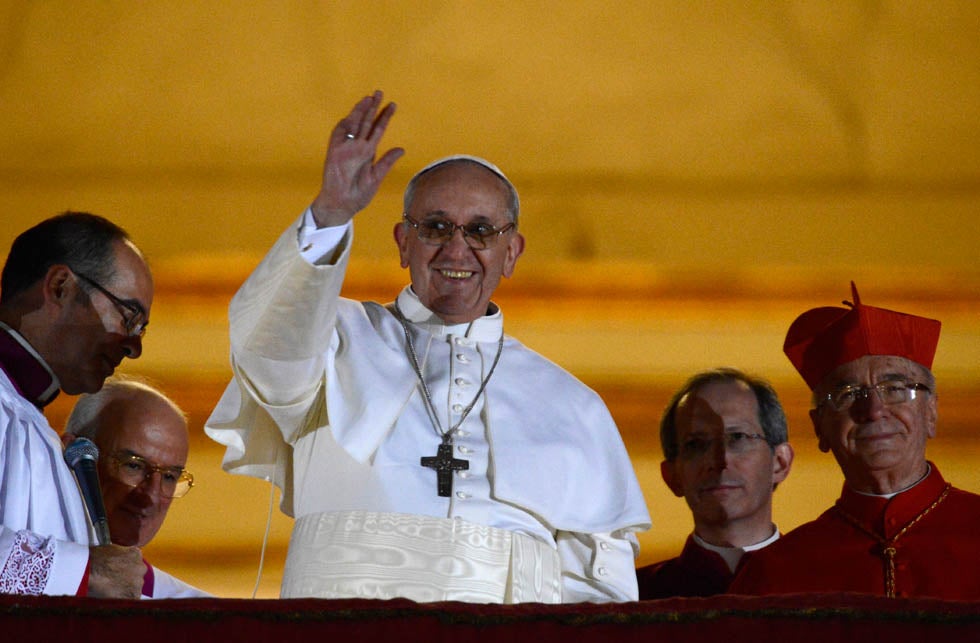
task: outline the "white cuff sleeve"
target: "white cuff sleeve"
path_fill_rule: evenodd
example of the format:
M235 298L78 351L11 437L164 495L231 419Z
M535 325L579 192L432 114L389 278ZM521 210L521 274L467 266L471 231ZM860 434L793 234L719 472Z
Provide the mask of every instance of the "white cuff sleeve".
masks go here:
M556 542L562 566L562 602L623 602L639 600L635 570L635 557L638 550L638 544L635 534L628 532L618 532L589 534L562 532L556 533Z
M56 552L52 569L44 594L49 595L74 595L78 592L80 583L82 579L89 560L89 546L67 541L56 541Z
M318 228L312 216L311 208L308 207L303 215L297 238L300 254L306 261L313 265L319 265L330 262L345 235L352 226L352 221L340 226Z

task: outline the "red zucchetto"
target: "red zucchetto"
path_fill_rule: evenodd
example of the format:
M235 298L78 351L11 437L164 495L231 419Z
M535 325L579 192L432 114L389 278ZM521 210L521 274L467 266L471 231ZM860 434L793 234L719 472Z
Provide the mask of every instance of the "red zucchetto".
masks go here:
M812 391L827 374L839 366L866 355L893 355L907 358L931 369L939 338L941 322L935 320L862 304L855 286L851 281L853 302L842 302L850 308L820 307L804 312L794 321L787 333L783 350Z

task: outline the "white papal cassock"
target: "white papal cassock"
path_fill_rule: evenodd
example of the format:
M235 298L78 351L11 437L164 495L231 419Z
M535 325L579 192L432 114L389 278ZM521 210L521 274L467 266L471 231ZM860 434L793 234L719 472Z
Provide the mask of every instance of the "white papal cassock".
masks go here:
M435 455L441 437L426 412L418 378L407 356L405 333L391 306L339 298L353 235L352 225L314 230L309 209L299 224L286 231L232 300L230 311L233 379L205 426L209 437L227 446L223 467L230 472L271 479L282 491L282 510L296 518L283 580L282 596L409 598L421 601L524 602L623 601L636 599L634 560L638 548L634 532L649 528L647 508L618 430L599 396L558 366L505 335L497 368L455 437L453 456L468 461L468 470L454 472L451 497L437 496L435 471L420 466L420 457ZM496 306L471 324L445 325L407 287L398 297L441 427L454 426L493 364L503 330L503 315Z

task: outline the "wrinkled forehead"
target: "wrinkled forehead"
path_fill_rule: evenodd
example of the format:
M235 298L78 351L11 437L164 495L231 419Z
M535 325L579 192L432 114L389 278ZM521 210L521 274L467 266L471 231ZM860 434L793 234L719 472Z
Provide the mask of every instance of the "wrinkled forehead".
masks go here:
M417 191L424 186L431 186L438 176L447 174L452 177L464 176L468 174L472 176L486 176L495 178L494 183L501 187L508 215L516 224L520 208L519 197L515 187L502 171L495 165L479 157L464 155L454 155L434 161L423 168L413 176L406 188L404 195L404 210L408 211L416 197Z
M886 355L866 355L841 365L826 375L820 385L820 390L832 390L841 386L856 385L871 385L893 379L917 381L928 377L929 371L922 365L902 356Z
M417 216L431 214L468 213L494 219L510 220L507 189L498 178L481 168L474 166L455 166L436 169L433 173L422 177L407 211Z
M107 403L98 419L101 425L98 434L103 447L111 451L126 451L163 464L180 464L186 461L189 449L189 439L186 420L165 401L149 396L135 397L119 397Z

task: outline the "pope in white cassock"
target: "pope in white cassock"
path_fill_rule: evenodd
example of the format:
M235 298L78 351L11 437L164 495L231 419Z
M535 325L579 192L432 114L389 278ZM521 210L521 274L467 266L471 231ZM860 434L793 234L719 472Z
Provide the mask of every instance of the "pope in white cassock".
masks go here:
M481 158L458 156L435 162L418 173L406 189L403 219L393 229L403 267L409 267L411 282L392 303L357 302L339 297L353 238L352 217L366 207L403 150L394 148L375 160L376 150L395 108L377 93L362 99L332 131L320 193L295 224L291 224L233 299L230 309L233 379L205 426L209 437L227 446L223 467L230 472L270 479L282 489L282 510L296 518L284 571L281 596L408 598L418 601L521 602L629 601L637 598L634 561L638 548L635 532L649 528L649 516L621 437L601 398L573 376L503 333L503 313L490 299L501 278L511 276L525 243L518 229L519 200L516 191L499 169Z

